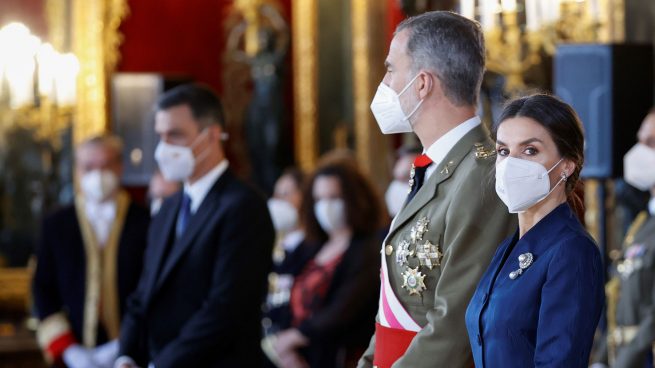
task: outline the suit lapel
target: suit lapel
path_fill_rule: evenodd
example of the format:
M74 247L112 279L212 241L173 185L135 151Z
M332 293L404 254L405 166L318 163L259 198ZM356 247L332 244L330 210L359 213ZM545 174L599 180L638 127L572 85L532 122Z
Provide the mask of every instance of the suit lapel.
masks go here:
M152 240L154 253L151 262L154 262L154 272L150 272L147 289L151 295L155 285L155 284L159 278L160 272L165 261L163 257L165 251L169 245L168 243L172 236L171 232L174 232L175 224L181 203L183 192L180 191L171 198L171 205L166 209L162 207L157 224L151 224L151 229L155 228L152 225L157 226ZM160 229L167 229L165 230L158 230Z
M163 262L163 267L157 279L156 290L159 289L167 277L184 254L192 245L200 230L211 225L207 223L211 216L216 213L216 209L219 204L221 188L230 175L228 170L218 179L210 191L206 195L197 211L190 219L186 229L180 238L175 240L167 258ZM170 223L171 229L175 229L175 223Z
M469 132L457 142L436 169L436 170L428 179L411 201L403 207L394 221L390 230L389 235L393 233L416 214L422 208L433 199L436 194L439 185L450 177L454 172L461 162L472 149L474 143L486 141L485 128L480 124Z

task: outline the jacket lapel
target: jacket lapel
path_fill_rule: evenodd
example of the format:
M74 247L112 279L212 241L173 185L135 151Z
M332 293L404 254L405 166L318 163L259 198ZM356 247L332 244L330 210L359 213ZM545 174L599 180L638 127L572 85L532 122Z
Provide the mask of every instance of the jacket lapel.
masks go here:
M162 229L168 229L163 231L157 230L153 236L152 240L152 244L157 246L152 247L154 253L151 260L154 264L154 272L150 272L148 276L149 277L147 290L151 296L155 284L159 278L160 272L165 261L163 257L165 251L169 245L168 243L172 236L171 232L175 230L175 224L181 203L183 192L180 191L172 197L170 206L166 208L162 208L158 217L160 217L156 223L151 223L151 232L153 228Z
M480 124L469 132L459 140L446 156L433 173L410 202L405 204L392 224L389 235L393 233L416 214L422 208L435 197L439 185L450 177L454 172L461 162L472 149L474 143L481 142L487 139L485 132L485 128Z
M229 175L229 169L218 179L210 191L206 195L196 213L192 215L186 229L179 239L175 240L167 258L163 262L163 267L157 278L156 288L155 291L159 289L167 277L184 254L192 245L201 229L205 228L212 225L207 223L211 216L215 214L220 201L220 190ZM170 229L174 229L176 224L170 223Z

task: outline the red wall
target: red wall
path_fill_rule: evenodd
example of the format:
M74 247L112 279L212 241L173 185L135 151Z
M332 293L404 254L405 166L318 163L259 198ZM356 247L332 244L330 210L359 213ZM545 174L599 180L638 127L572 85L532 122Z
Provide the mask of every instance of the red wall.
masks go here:
M197 0L191 1L169 0L129 0L130 14L121 25L124 41L121 47L121 59L117 71L132 72L155 72L171 75L180 75L189 76L196 80L211 85L220 93L222 89L221 76L222 53L225 45L225 32L223 22L227 16L232 1L220 0ZM290 13L290 0L281 1L287 20Z

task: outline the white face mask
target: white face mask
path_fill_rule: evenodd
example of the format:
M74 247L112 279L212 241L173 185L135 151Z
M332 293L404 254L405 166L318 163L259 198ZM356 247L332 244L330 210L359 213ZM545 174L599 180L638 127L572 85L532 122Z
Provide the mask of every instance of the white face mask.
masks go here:
M155 151L155 158L165 179L169 181L183 181L189 178L193 172L196 164L204 158L206 151L200 154L198 158L194 157L192 149L208 130L204 130L194 141L189 147L174 145L161 141L158 144Z
M314 209L315 215L322 229L327 233L346 227L345 208L345 202L341 199L323 199L315 202Z
M628 151L624 157L624 178L627 183L643 191L649 190L655 186L655 150L647 146L640 143L638 143Z
M287 233L295 229L298 223L298 212L294 206L287 201L275 198L271 198L268 202L268 206L272 221L277 232Z
M383 134L406 133L412 132L412 126L409 120L422 104L423 100L419 101L415 108L407 115L403 112L400 101L400 97L412 84L420 74L418 74L398 93L382 82L381 82L374 97L370 106L371 110L374 115Z
M83 175L80 180L80 188L86 200L94 202L101 202L104 200L117 189L119 185L119 181L116 175L111 170L94 170Z
M564 159L560 159L549 171L544 166L536 162L512 157L507 157L496 166L496 191L499 197L506 205L510 213L516 213L523 212L534 205L547 197L561 182L566 180L566 176L562 175L560 179L551 190L549 174Z
M385 199L387 207L389 213L393 218L400 211L407 197L409 189L408 183L403 181L397 180L393 180L390 184L385 194Z

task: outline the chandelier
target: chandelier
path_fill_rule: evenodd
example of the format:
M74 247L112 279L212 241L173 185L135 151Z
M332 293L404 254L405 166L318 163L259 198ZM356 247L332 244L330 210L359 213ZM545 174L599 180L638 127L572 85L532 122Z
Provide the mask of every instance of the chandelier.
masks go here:
M603 43L623 41L623 0L460 0L460 14L471 19L479 20L485 35L487 47L487 68L506 77L506 90L511 93L520 91L526 87L522 75L530 68L540 63L543 55L554 55L558 43Z
M0 29L0 134L0 140L6 131L16 128L33 129L36 140L47 140L56 146L60 144L60 137L63 130L69 126L76 97L76 85L79 66L77 58L72 53L59 53L48 43L43 43L38 37L34 36L26 26L20 23L11 23Z

